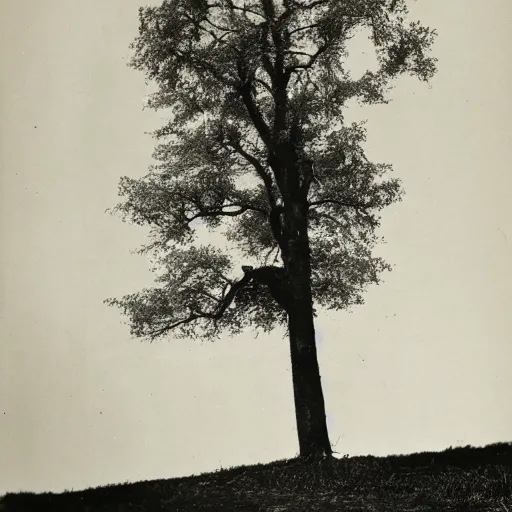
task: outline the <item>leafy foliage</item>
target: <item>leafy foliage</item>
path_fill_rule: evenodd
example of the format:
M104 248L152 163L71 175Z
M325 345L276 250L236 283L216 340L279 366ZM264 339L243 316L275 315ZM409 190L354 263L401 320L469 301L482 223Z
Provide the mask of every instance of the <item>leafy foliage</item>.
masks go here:
M348 100L356 99L363 104L385 103L395 77L408 73L426 81L435 73L435 60L428 55L435 33L417 22L408 22L406 0L164 0L160 6L140 8L140 33L133 44L134 54L131 64L159 86L148 102L150 108L168 110L170 120L156 132L155 164L143 179L122 178L119 191L124 200L115 208L126 220L150 226L152 242L142 250L154 252L163 271L155 288L107 302L121 307L131 320L134 335L156 337L176 328L184 336L199 334L210 338L225 328L237 332L249 325L267 330L286 320L286 248L294 236L284 229L292 206L298 204L307 220L307 237L311 261L311 287L314 301L323 307L337 309L360 303L366 285L379 282L379 274L389 266L372 254L382 209L401 198L400 182L390 176L391 166L368 161L364 151L365 130L362 124L344 125L342 116ZM368 30L378 56L379 68L354 79L347 68L347 42L360 29ZM242 278L234 269L235 258L217 248L193 246L199 220L206 228L221 231L247 261Z

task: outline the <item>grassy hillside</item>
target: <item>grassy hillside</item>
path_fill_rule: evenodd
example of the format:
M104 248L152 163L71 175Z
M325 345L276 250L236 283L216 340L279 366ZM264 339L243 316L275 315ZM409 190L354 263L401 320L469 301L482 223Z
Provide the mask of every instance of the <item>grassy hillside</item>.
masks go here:
M116 485L59 494L7 494L0 502L0 511L5 512L50 511L54 512L95 511L113 512L144 511L181 511L186 512L215 511L264 512L313 511L501 511L512 511L512 443L491 445L483 448L456 448L437 453L425 453L377 458L371 456L347 458L306 464L298 459L285 460L263 465L244 466L197 476Z

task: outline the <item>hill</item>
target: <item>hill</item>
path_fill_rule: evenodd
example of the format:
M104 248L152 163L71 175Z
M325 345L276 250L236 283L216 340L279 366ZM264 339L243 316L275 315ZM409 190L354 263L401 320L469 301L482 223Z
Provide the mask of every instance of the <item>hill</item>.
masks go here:
M499 443L480 448L469 447L448 449L442 452L432 452L383 457L366 456L311 462L293 459L251 466L245 466L194 476L116 485L58 494L9 493L0 502L1 512L29 512L33 511L76 512L180 511L185 512L222 511L256 512L341 511L512 511L512 443Z

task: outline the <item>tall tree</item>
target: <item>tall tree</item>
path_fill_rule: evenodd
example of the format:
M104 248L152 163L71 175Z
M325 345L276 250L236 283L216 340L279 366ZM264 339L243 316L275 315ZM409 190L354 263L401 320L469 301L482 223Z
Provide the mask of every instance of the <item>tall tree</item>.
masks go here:
M121 202L116 208L127 220L151 227L151 242L140 251L153 253L159 273L154 288L106 302L121 307L130 320L133 335L151 338L167 335L216 337L222 331L236 333L249 326L269 331L280 323L287 327L290 345L297 429L301 456L325 457L331 454L315 341L315 305L336 310L362 303L362 293L369 283L379 283L379 274L389 265L372 254L382 209L401 198L400 181L389 177L390 165L369 162L363 149L365 131L362 124L345 125L343 115L348 99L367 104L386 103L388 90L399 74L413 74L426 82L435 72L435 60L428 55L435 33L417 22L408 22L406 0L164 0L162 5L140 8L140 32L133 44L134 54L131 64L159 86L148 102L150 107L169 111L169 121L154 134L158 142L154 156L157 162L142 179L121 178L120 187ZM374 45L380 66L355 79L347 68L347 41L360 29L365 29ZM238 253L197 241L198 226L221 231Z

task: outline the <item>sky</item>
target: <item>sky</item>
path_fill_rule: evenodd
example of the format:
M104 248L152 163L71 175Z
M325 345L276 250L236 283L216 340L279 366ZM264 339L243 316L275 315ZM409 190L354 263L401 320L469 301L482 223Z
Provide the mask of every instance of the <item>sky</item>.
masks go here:
M103 299L134 292L153 283L147 260L129 252L145 242L145 231L104 213L117 202L117 184L121 176L139 177L146 173L154 143L146 133L161 125L160 116L141 107L149 90L141 74L127 67L129 44L137 32L140 0L78 1L61 0L0 0L0 451L0 493L22 490L41 492L191 474L233 466L293 457L298 453L288 346L281 332L255 338L253 332L213 343L167 339L151 344L132 338L118 310L104 306ZM395 267L382 284L367 291L365 305L348 312L322 312L317 321L319 356L331 440L338 455L406 453L512 440L512 314L512 170L512 66L508 50L512 41L512 5L509 0L420 0L412 3L412 16L439 31L434 50L440 70L429 86L408 78L398 81L391 104L350 111L348 119L368 118L368 153L372 159L392 164L406 191L404 201L384 211L381 233L388 242L377 250ZM357 41L352 50L354 70L372 64L368 47Z

